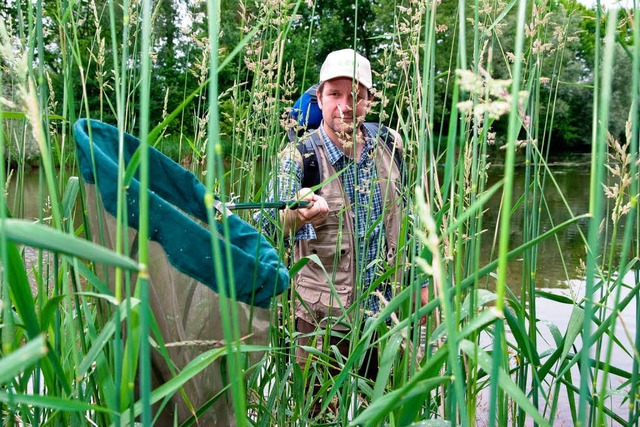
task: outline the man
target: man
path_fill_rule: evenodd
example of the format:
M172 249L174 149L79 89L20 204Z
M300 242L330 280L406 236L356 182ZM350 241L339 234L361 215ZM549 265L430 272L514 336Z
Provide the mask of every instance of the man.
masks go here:
M318 194L302 186L303 164L302 156L293 143L284 150L277 183L279 198L310 201L310 207L283 211L280 215L282 228L294 247L295 260L316 254L322 265L309 261L295 277L295 310L297 331L308 335L299 341L296 353L298 363L305 364L308 354L300 347L310 345L308 336L319 328L335 331L330 341L347 357L350 322L354 317L373 316L380 311L380 296L361 297L380 275L391 269L399 271L377 289L388 301L393 292L391 281L398 285L406 258L397 252L400 239L400 224L404 210L401 194L401 171L388 144L380 140L376 127L363 124L371 104L372 75L369 61L350 48L329 53L321 68L317 99L322 112L322 121L318 129L310 135L317 159L322 181L335 177L325 182ZM374 380L377 372L377 354L373 351L359 373ZM262 211L256 217L268 231L272 223ZM397 133L390 131L397 148L401 149L401 139ZM426 303L427 287L422 289L422 302ZM276 182L272 182L270 188L273 193ZM361 314L355 315L358 309L364 310ZM351 306L360 301L359 307Z

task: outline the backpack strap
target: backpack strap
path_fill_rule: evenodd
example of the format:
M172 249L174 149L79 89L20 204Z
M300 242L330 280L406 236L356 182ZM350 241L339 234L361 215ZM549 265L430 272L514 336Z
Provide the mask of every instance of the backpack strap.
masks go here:
M314 132L308 137L297 143L296 147L302 158L302 180L301 184L303 188L311 188L318 185L321 181L321 168L317 153L318 145L322 145L318 132ZM316 191L317 195L321 193L321 188Z
M403 157L402 143L397 142L393 132L386 126L377 122L367 122L363 124L371 135L377 135L386 145L389 150L393 155L394 161L399 170L402 184L406 184L407 181L405 163Z

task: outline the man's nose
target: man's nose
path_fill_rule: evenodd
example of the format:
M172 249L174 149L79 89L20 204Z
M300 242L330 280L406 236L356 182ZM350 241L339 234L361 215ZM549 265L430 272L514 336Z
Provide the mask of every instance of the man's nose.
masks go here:
M345 97L340 101L342 111L344 111L349 110L349 111L353 110L353 98L351 97Z

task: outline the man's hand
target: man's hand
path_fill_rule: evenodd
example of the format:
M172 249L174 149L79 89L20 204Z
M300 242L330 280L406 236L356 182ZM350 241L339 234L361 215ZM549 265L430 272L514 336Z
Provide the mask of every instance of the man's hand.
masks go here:
M425 306L429 301L429 286L425 286L421 288L421 306L419 307ZM427 316L423 316L420 321L420 325L425 325L427 320Z
M324 222L328 216L329 210L326 200L322 197L315 194L310 188L302 188L298 193L296 199L300 201L309 201L310 205L305 208L298 208L294 210L289 209L285 209L282 214L282 218L284 229L288 234L291 233L295 234L305 223L309 223L315 226Z

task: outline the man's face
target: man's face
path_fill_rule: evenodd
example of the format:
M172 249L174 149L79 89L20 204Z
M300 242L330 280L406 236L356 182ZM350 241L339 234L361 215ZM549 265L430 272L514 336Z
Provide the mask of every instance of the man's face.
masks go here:
M368 92L366 88L359 84L355 87L352 79L344 77L326 80L322 86L322 92L318 91L317 95L319 104L325 124L337 134L343 133L352 134L354 127L354 118L356 121L356 128L363 122L365 117L369 110L369 103ZM354 97L356 102L354 111Z

